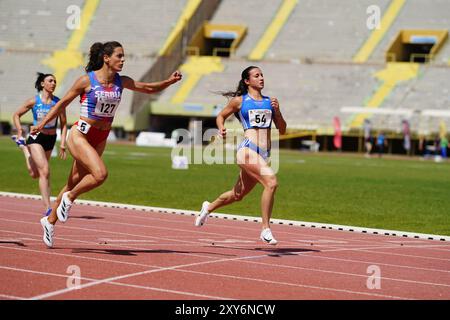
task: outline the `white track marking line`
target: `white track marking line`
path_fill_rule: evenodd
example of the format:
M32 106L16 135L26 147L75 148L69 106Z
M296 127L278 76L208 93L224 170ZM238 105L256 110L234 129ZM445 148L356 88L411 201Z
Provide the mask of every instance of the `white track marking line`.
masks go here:
M94 211L84 210L83 212L86 214L98 214L108 216L116 216L123 217L123 214L117 214L102 210ZM143 219L145 216L148 220L157 221L163 221L173 223L173 220L168 219L164 219L153 217L148 216L150 215L144 215L133 217L136 218ZM235 230L239 229L249 231L254 231L254 228L250 228L239 226L230 226L220 224L222 225L216 225L214 226L229 228ZM360 239L344 239L348 241L362 242L366 242L379 244L379 241L366 240ZM310 235L301 235L301 234L283 231L277 231L277 234L283 234L299 236L310 237ZM22 214L35 215L35 214L25 212L16 210L3 209L3 211L18 212ZM321 236L322 238L326 238L334 240L342 240L342 238L327 236ZM174 221L178 223L191 226L192 224L191 222L187 223L186 221ZM219 235L219 234L211 232L206 231L205 232L203 228L202 232L209 235ZM85 206L91 209L104 209L104 207ZM173 228L146 226L152 228L166 229L173 230ZM129 210L132 212L141 213L144 211L138 210ZM157 214L168 214L156 211L151 211ZM29 205L25 205L17 204L21 206L29 208ZM179 230L184 230L184 232L192 232L185 229L176 229ZM78 207L85 207L82 205L78 205ZM185 215L183 216L187 217L190 215ZM110 208L113 209L118 209L116 208ZM148 212L143 212L148 214ZM239 237L238 235L234 237Z
M391 278L385 278L383 279L388 279L394 281L406 282L413 283L431 285L437 285L448 286L445 284L434 283L422 282L418 281L401 279ZM358 274L345 273L333 271L321 270L307 268L301 267L297 268L311 271L322 272L354 276L362 276ZM250 262L253 263L272 266L272 267L277 265L274 265L265 263L255 262ZM139 266L161 268L160 266L142 265ZM289 266L279 265L278 266L279 267L284 268L290 268L293 266ZM75 255L70 255L68 256L75 257L79 257ZM142 249L140 248L136 248L135 250ZM362 262L360 262L366 264L368 263ZM364 275L365 278L368 275ZM81 242L86 242L84 241L78 241ZM102 259L104 262L105 260L106 259ZM268 255L272 254L274 253L268 253L270 254ZM207 258L212 258L208 256ZM107 261L111 261L112 260L106 260ZM35 252L39 252L41 251L37 251ZM328 252L330 251L325 251Z
M149 238L156 239L162 239L170 241L179 242L185 243L188 242L195 244L203 244L197 241L197 242L182 240L176 240L169 238L158 237L148 236L144 236L133 234L118 232L101 230L97 229L93 229L77 227L71 227L63 225L64 228L81 230L97 232L111 233L116 235L119 234L129 236ZM34 223L26 221L8 219L0 218L0 220L8 221L18 223L34 224ZM377 249L387 249L398 248L398 245L393 246L388 244L384 244L383 246L377 247ZM111 222L103 222L103 223L115 225L122 225L125 223ZM145 226L133 224L126 224L124 225L138 227L138 228L145 227L149 226ZM421 248L426 247L422 245L416 246L409 245L408 248ZM430 244L430 246L447 246L447 244L437 244ZM176 230L177 231L186 231L181 229L176 229L164 228L162 229L167 229L172 231ZM368 247L366 248L361 248L361 250L366 249L376 249L372 247ZM341 248L344 250L351 250L351 248ZM423 258L428 258L427 256L423 256ZM337 252L341 250L336 249ZM188 232L194 232L193 230ZM388 252L383 254L389 254ZM332 245L328 247L333 247ZM324 250L320 252L325 252ZM330 252L329 250L326 252ZM421 256L417 256L418 258Z
M293 225L321 229L328 229L353 232L382 235L383 234L398 237L403 236L411 238L415 238L450 241L450 236L433 235L400 231L368 228L329 224L310 222L296 221L276 219L272 219L273 224ZM113 208L130 209L135 209L145 211L169 212L185 215L194 215L198 213L198 211L156 207L140 206L125 204L104 202L85 200L77 200L78 204L94 205ZM260 221L261 218L250 217L246 216L223 214L221 213L212 213L211 216L213 217L233 220L246 221L250 220L255 221ZM5 192L0 192L0 196L7 197L33 199L40 199L40 197L35 195L24 194ZM52 200L56 198L53 196Z
M63 228L77 230L91 231L95 233L99 233L100 232L109 234L120 235L135 237L154 239L160 240L161 239L169 241L173 241L175 245L175 243L186 243L186 242L198 245L203 245L205 244L197 241L193 241L179 240L157 236L140 235L121 232L104 230L94 229L79 227L73 227L65 225L59 225L58 228ZM36 225L36 223L27 221L16 220L10 219L0 218L0 220L17 223L30 224ZM123 223L107 222L105 224L114 225L120 225ZM134 226L140 228L144 226L139 225L135 225L127 224L127 226ZM171 230L170 228L163 228L167 230ZM182 231L180 230L173 230L171 231ZM188 232L193 232L192 230Z
M108 284L119 286L127 287L136 288L154 291L184 295L209 299L230 300L230 298L200 294L191 292L175 290L166 289L154 287L129 284L117 282L108 282ZM56 277L67 278L71 275L64 274L60 274L44 272L26 269L18 268L14 268L0 265L0 269L3 269L12 271L28 273L40 275L51 276ZM101 281L101 279L89 278L83 277L79 277L80 280L95 282L96 281ZM35 300L32 298L21 298L27 300Z
M413 258L428 259L442 261L450 261L450 259L440 258L425 256L421 256L404 254L388 252L376 251L372 251L368 249L364 249L362 250L358 250L358 251L370 253L379 254L391 255L396 256L400 256L404 257ZM410 246L409 246L409 248L414 248ZM376 249L378 248L374 248L372 249ZM423 248L421 247L420 247L418 248Z
M59 239L68 241L68 243L71 243L71 241L77 244L81 243L95 246L98 247L92 250L106 251L112 249L102 247L102 245L98 243L87 241L73 239L67 238L59 238ZM184 252L178 252L178 251L173 253L173 254L184 255L190 257L196 257L206 259L212 259L211 254L206 253L204 254L200 254ZM115 244L114 247L119 247L124 249L125 250L133 251L134 250L140 250L142 251L149 250L148 248L140 247L134 247L131 245L124 246L126 245ZM12 233L16 233L23 234L25 233L11 231ZM179 244L172 244L174 245L179 246ZM75 249L79 249L77 248L72 248L72 250ZM29 235L31 234L27 233L25 234ZM142 266L146 266L148 265L144 265ZM38 237L38 235L35 236Z
M100 238L96 241L110 243L142 243L153 244L159 244L154 240L149 240L131 239L112 239L104 238Z
M417 299L403 297L372 293L342 289L340 289L325 287L298 284L267 280L263 279L257 279L248 277L236 276L220 274L213 274L204 272L194 271L189 271L189 272L206 275L211 276L223 277L236 279L268 283L272 284L283 285L294 287L301 287L320 290L326 290L345 293L361 295L372 296L384 298L396 299L409 300L415 300Z
M123 262L118 261L114 260L95 258L81 256L75 255L58 253L50 252L44 252L36 250L29 249L15 248L7 248L10 249L24 251L29 251L38 253L42 253L52 255L64 256L98 261L109 262L131 265L136 266L158 268L156 269L162 268L159 266L155 266L143 264ZM333 273L332 274L351 276L367 278L367 275L354 274L331 271L320 270L313 268L296 267L283 265L275 265L262 262L253 261L249 260L239 260L242 262L267 266L273 267L290 268L300 269L315 272ZM410 280L390 278L383 277L383 280L409 283L413 283L421 285L444 286L450 286L450 285L432 283L422 282ZM182 269L171 270L183 273L202 273L197 271ZM203 273L212 276L225 276L235 278L239 276L217 274L215 273ZM264 279L248 278L244 278L247 280L253 279L255 281L265 281ZM281 285L286 283L283 282L275 282ZM96 280L87 278L85 279L92 280ZM1 249L5 247L0 246Z
M368 249L375 249L372 247L366 247L362 248L344 248L329 250L321 250L321 252L329 252L348 251L348 250L352 251ZM96 232L103 232L117 234L117 232L99 230L97 229L90 229L75 227L71 227L65 226L65 228L84 230ZM0 220L4 220L14 222L16 223L33 224L33 223L25 221L15 220L6 219L0 218ZM381 249L385 249L396 248L399 246L392 247L388 247L385 245L382 246L378 248ZM190 256L196 256L195 254L181 253L179 254L184 254ZM147 238L151 236L142 236L134 234L134 236L137 236ZM312 252L304 252L301 254L305 255ZM199 257L205 258L207 258L206 257L202 255ZM415 246L408 246L408 248L412 248ZM193 243L198 244L198 241ZM424 246L418 246L420 248ZM131 235L129 234L124 234L127 235Z
M335 251L342 251L342 249L338 249L340 250L332 250ZM20 220L19 222L21 222ZM346 250L345 248L344 250Z
M85 211L87 214L92 213L115 216L122 216L124 215L112 213L107 211L106 212L102 210L103 211ZM379 241L375 241L358 239L351 239L343 238L347 241L361 242L365 242L374 243L374 245L379 245ZM220 227L227 227L235 229L243 229L248 230L253 232L254 228L239 227L235 227L223 225L220 225ZM298 236L309 236L307 235L300 235L296 233L277 231L278 234L288 234ZM172 222L174 220L155 218L153 217L148 219L150 220ZM330 237L331 236L320 235L321 238L335 239L338 241L342 241L342 238ZM173 230L173 228L160 227L150 226L144 226L147 228L166 229ZM404 239L407 240L401 242L407 244L418 241L408 239ZM196 232L192 231L183 229L178 229L176 230L187 232ZM431 240L421 240L420 243L429 243ZM216 235L221 235L217 233L206 232L202 231L204 233ZM5 211L19 212L15 210L4 209ZM21 212L20 213L32 215L29 213L25 213ZM128 225L136 226L136 224L130 224ZM161 214L160 212L153 211L156 213ZM428 247L424 249L434 249ZM370 236L374 236L376 235L367 234ZM118 209L113 207L109 207L113 209ZM234 237L240 237L238 234ZM94 209L98 207L90 207ZM118 222L110 222L113 223L120 223ZM317 228L318 231L322 229ZM185 223L184 221L179 223ZM392 237L391 235L386 237ZM391 240L386 242L392 242ZM383 235L377 235L380 236L385 236ZM97 208L102 208L101 206ZM140 216L136 218L141 218ZM137 226L142 226L141 224Z
M410 280L399 279L391 278L387 278L383 277L384 280L396 281L403 282L414 283L422 285L433 285L450 286L450 285L422 282ZM253 261L247 261L247 256L242 258L238 258L226 259L223 261L230 261L239 260L243 262L250 263L254 263L264 265L276 266L284 268L291 268L291 266L275 265ZM314 269L304 268L299 267L299 269L303 269L311 271L320 272L324 272L342 275L362 277L367 277L367 275L361 276L363 275L330 271L326 271ZM60 254L59 253L56 255L60 255L73 257L105 261L118 262L105 259L90 258L86 257L81 257L76 255ZM158 271L164 271L168 269L172 270L175 267L163 268L159 267L161 266L153 266L156 268L162 268ZM215 261L210 261L206 262L195 263L194 265L201 265L211 263L215 263ZM261 258L270 255L270 253L267 255L251 256L251 258ZM15 248L17 250L24 250L42 253L41 251L25 249L21 249ZM262 279L248 278L244 278L248 280L252 279L255 281L266 281ZM175 270L173 271L186 272L197 272L190 270L182 270ZM277 283L281 285L287 284L282 282L277 282L271 281L271 283ZM343 290L343 291L339 289L339 291L346 292L354 292L350 290ZM321 287L310 286L306 286L309 288L319 288ZM212 276L217 276L217 274L211 273L207 273ZM148 265L143 265L139 265L145 267L151 267ZM325 288L324 286L323 290L328 289L334 289L332 288ZM235 278L238 276L229 276ZM182 266L178 266L180 267L175 268L182 268ZM304 284L299 286L305 286ZM57 254L55 253L49 253L52 254ZM156 270L152 272L156 272Z
M332 274L349 276L360 277L367 279L369 274L360 274L343 272L326 270L314 268L309 268L297 266L281 265L262 262L253 261L250 263L255 264L264 265L270 267L275 267L291 269L311 271L313 272L326 273ZM450 287L450 284L438 283L433 283L424 281L408 280L409 279L390 278L382 275L382 280L385 281L385 280L392 281L409 283L416 284L424 285L437 286ZM243 261L246 262L248 261Z
M221 259L211 261L185 264L154 270L155 269L117 276L104 279L78 286L77 289L71 288L67 288L32 297L31 300L37 300L44 299L67 293L74 290L80 290L97 285L108 283L115 281L148 274L177 269L218 263L232 261L240 261L250 259L258 259L267 255L259 255L255 256L246 256L237 258ZM243 279L248 280L287 286L302 287L314 289L353 294L394 299L398 299L413 300L408 298L364 292L341 289L330 288L317 286L304 285L281 282L259 279L250 278L235 276L230 276L233 278L243 280ZM217 277L221 275L213 274Z
M183 229L177 229L165 227L149 226L150 225L145 226L141 224L135 224L118 222L106 221L102 221L101 223L113 224L130 226L134 227L143 228L147 228L160 229L174 231L174 230L182 232L194 234L198 234L198 231L195 231ZM20 212L22 211L10 210L5 209L2 211L8 211L21 214L28 215L33 215L35 214ZM202 235L214 235L223 236L225 235L220 233L204 232L203 230ZM353 241L366 242L372 243L375 245L379 245L379 242L375 241L357 240L356 239ZM169 239L165 238L166 240L173 241L186 242L186 240L178 240L171 238ZM237 235L234 235L235 238L242 238L247 239L249 238ZM66 228L72 228L65 225L60 225L61 227ZM79 229L86 230L93 230L91 229L81 228ZM333 239L343 239L341 238L331 238ZM354 240L345 239L348 241L352 241ZM304 236L300 235L296 234L296 236ZM160 237L152 237L156 238L160 239ZM391 244L386 244L387 247ZM323 238L330 238L325 236ZM254 230L255 229L248 229L254 231ZM191 243L197 243L196 241ZM128 233L124 235L129 235ZM4 220L8 221L7 219ZM123 234L125 233L120 233Z
M0 294L0 298L15 300L25 300L26 298L15 296L10 295Z

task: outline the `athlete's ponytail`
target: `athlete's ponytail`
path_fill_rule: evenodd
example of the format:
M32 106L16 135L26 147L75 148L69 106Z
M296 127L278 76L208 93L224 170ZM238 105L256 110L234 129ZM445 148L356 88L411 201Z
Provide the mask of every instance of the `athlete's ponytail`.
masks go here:
M86 72L95 71L101 69L103 65L104 61L103 57L106 55L110 57L113 53L116 47L123 47L120 43L116 41L111 41L103 43L98 42L94 43L90 48L89 57L89 62L85 68Z
M42 83L45 79L46 77L50 76L54 77L54 75L52 74L46 74L39 72L37 72L38 77L35 83L35 87L38 92L42 91L43 89Z
M220 93L224 96L228 98L236 97L238 96L242 96L248 93L248 86L245 82L245 80L248 80L250 76L250 71L255 68L259 68L255 66L250 66L243 70L241 74L241 78L235 91L231 91Z

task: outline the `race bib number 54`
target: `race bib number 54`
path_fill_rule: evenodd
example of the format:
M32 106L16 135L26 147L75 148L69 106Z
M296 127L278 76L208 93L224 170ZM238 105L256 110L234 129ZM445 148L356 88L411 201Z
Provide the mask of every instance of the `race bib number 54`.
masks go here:
M269 127L271 122L272 116L272 112L271 110L263 109L253 109L248 111L250 125L253 127L265 128Z

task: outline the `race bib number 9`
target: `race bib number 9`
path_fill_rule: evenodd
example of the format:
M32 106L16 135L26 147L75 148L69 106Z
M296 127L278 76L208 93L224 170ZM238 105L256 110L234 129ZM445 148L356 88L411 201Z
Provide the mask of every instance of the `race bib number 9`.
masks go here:
M271 110L263 109L253 109L248 111L250 125L253 127L264 128L266 128L270 126L272 117L272 112Z

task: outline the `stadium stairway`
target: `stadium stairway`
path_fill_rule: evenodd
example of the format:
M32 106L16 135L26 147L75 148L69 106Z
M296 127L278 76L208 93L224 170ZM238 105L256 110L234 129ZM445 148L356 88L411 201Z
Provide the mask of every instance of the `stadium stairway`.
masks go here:
M400 82L408 81L417 77L419 69L419 63L393 62L387 64L386 68L375 73L374 77L380 80L382 83L370 98L365 105L366 108L376 108L380 107L389 95ZM370 118L371 114L359 114L350 119L350 128L359 128L362 126L365 119Z
M167 54L171 50L171 46L175 39L180 35L182 31L185 26L186 22L190 20L199 6L203 0L188 0L175 26L172 30L168 37L167 37L165 42L159 51L159 56L163 56Z
M99 3L99 0L87 0L81 12L80 27L72 32L67 45L65 49L54 51L51 57L43 60L41 63L50 67L54 70L53 74L54 74L59 83L63 83L67 73L69 70L79 68L84 66L84 61L83 54L79 49L88 29ZM62 86L58 86L55 93L57 96L61 91Z
M189 96L194 87L197 85L203 76L208 75L214 72L223 72L225 68L220 57L202 56L190 56L187 60L179 69L186 74L185 80L173 96L170 101L173 104L182 104ZM284 0L264 33L261 37L256 45L251 52L248 58L251 60L261 60L285 23L290 14L297 4L298 0ZM195 5L199 5L193 0L192 1L191 11L195 10ZM167 49L169 45L165 45L160 53L164 53ZM170 43L170 38L176 35L169 37L167 43Z
M268 50L274 41L280 31L285 24L298 2L298 0L284 0L274 18L257 44L254 48L249 55L248 60L261 60L265 55Z
M363 63L367 61L394 22L400 11L404 5L406 0L392 0L386 12L381 19L379 28L374 30L366 41L353 58L353 62L359 63Z
M172 98L171 101L172 104L176 104L183 103L189 95L191 91L197 84L203 76L215 72L223 72L224 66L221 61L221 57L201 56L190 56L187 60L179 69L185 74L185 79L179 89Z

